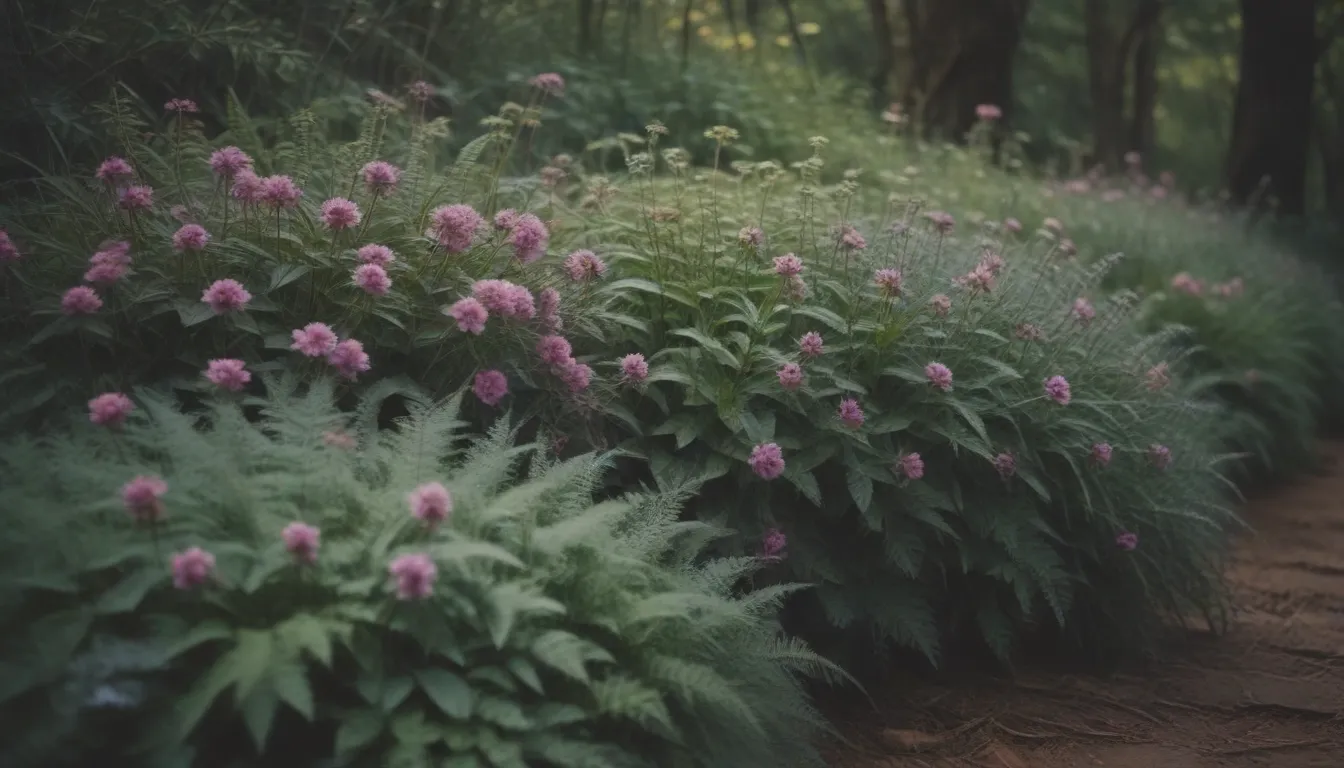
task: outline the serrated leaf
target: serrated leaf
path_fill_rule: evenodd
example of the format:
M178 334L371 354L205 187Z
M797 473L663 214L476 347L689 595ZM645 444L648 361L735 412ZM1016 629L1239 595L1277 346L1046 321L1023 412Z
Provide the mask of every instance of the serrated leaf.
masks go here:
M534 641L531 648L533 654L538 661L573 679L585 682L589 680L586 664L591 661L610 662L615 660L606 650L585 639L561 630L550 630Z
M311 721L314 716L313 694L304 667L298 660L294 659L276 666L269 677L275 692L282 701Z
M167 572L161 568L149 567L136 571L103 594L97 604L97 611L102 614L116 614L134 611L151 589L167 580Z
M243 701L240 708L243 720L258 752L265 753L265 745L279 705L279 697L270 684L255 687Z
M384 712L392 713L409 695L414 687L414 683L410 677L404 676L398 676L385 680L382 688L381 705Z
M190 327L204 322L216 316L209 304L199 301L194 302L183 299L176 302L174 306L178 313L183 327Z
M310 654L325 666L330 666L332 659L332 647L328 627L320 620L309 614L297 614L275 628L276 634L282 645L297 651L305 651Z
M270 282L266 292L274 291L294 281L308 273L309 269L306 265L292 264L279 264L272 271Z
M822 502L821 492L817 480L811 472L789 470L787 463L784 475L804 496L816 506L820 506Z
M443 669L431 668L415 671L415 677L419 686L441 711L454 719L465 720L471 717L474 695L471 687L462 677Z
M947 402L975 432L987 445L990 441L984 422L981 416L963 402L955 398L948 398Z
M240 630L237 637L237 644L228 658L232 659L235 688L235 702L241 702L249 696L254 688L266 675L273 661L274 639L270 631Z
M529 688L539 694L544 694L544 687L535 667L528 661L519 657L510 658L506 665L512 674Z
M861 512L866 512L871 504L874 490L873 481L864 473L849 464L846 468L847 484L850 495Z
M848 333L848 325L843 317L831 310L816 305L805 305L794 309L794 314L816 319L834 330L843 333Z
M234 637L234 629L223 622L211 620L202 623L194 627L183 637L167 646L163 653L165 660L170 661L180 655L205 643Z
M720 342L708 336L698 329L692 328L679 328L671 331L670 335L680 336L692 340L701 348L708 352L723 365L735 370L740 366L736 357Z
M335 752L340 756L359 749L372 743L383 732L384 722L382 714L376 710L368 709L355 712L343 719L336 733Z

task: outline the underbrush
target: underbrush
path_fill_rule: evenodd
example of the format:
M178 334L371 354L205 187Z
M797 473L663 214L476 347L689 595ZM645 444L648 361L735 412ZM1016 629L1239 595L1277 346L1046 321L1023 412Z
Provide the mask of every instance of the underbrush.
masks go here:
M130 413L34 438L10 440L0 452L0 506L7 511L1 574L5 659L0 708L6 715L5 764L86 765L92 759L139 765L329 765L572 766L666 766L819 765L812 743L822 725L801 689L800 676L835 677L837 671L777 630L772 614L793 585L734 588L767 561L757 558L706 559L696 554L721 532L677 519L683 491L631 494L592 503L607 460L590 454L563 461L533 445L515 445L508 419L501 419L484 439L464 440L455 397L441 404L402 391L408 415L393 430L378 430L378 413L394 386L376 387L351 414L333 408L334 387L322 378L298 392L292 380L267 379L265 398L223 399L186 413L170 398L140 390Z

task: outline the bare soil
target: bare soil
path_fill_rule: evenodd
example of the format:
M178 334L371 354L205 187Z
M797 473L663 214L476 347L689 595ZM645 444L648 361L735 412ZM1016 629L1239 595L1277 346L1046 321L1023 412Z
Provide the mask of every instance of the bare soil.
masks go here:
M880 710L846 714L841 727L844 744L837 743L828 755L831 768L1251 768L1344 768L1344 443L1326 445L1326 471L1250 503L1243 513L1252 530L1238 540L1229 577L1237 606L1229 632L1219 637L1191 632L1174 655L1102 678L1022 669L1010 680L978 680L972 684L923 684L887 692Z

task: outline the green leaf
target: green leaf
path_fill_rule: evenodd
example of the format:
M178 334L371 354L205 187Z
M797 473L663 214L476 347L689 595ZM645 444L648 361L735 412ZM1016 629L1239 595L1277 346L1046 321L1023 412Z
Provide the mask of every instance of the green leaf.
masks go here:
M507 663L508 669L521 681L536 693L544 694L544 687L535 667L528 661L519 657L513 657Z
M590 661L611 662L615 659L604 649L589 641L562 630L551 630L539 637L532 645L531 650L538 661L573 679L586 683L589 679L586 663Z
M789 468L786 461L784 477L790 481L804 496L816 506L820 506L822 502L821 492L817 481L811 472L794 471Z
M963 402L955 398L948 398L947 402L975 432L987 445L990 441L985 425L980 415L970 408Z
M879 435L903 431L913 423L913 417L900 412L889 412L880 415L868 422L865 426L870 434Z
M164 659L170 661L180 655L202 644L233 637L234 633L233 628L223 622L211 620L197 625L183 637L167 647L164 652Z
M414 687L414 683L410 677L404 676L398 676L386 680L383 687L381 704L384 711L389 713L395 710L409 695Z
M235 702L241 702L247 698L257 684L265 677L273 662L274 639L270 631L240 630L238 634L238 642L230 656L233 660L234 679L236 683L235 694Z
M419 686L441 711L454 719L465 720L471 717L473 705L473 692L469 684L462 677L443 669L432 668L415 671L415 677Z
M208 304L201 301L189 301L184 299L176 302L174 306L178 313L183 327L190 327L204 322L216 316Z
M238 650L236 645L229 653L219 659L207 674L196 682L185 696L178 698L173 711L177 721L177 735L179 740L186 740L223 691L236 680Z
M607 283L600 288L598 294L618 294L630 290L659 295L663 294L663 289L658 283L642 278L624 278Z
M812 318L818 320L837 332L848 333L848 325L843 317L831 310L816 305L805 305L794 309L794 314Z
M266 292L272 292L294 281L308 273L309 267L305 265L290 263L292 264L279 264L273 269L270 282Z
M868 475L860 471L854 465L847 465L846 469L848 490L858 508L862 512L866 512L871 504L874 490L873 482Z
M672 330L670 334L690 339L712 355L722 364L735 370L739 367L739 363L733 354L718 341L708 336L696 328L681 328Z
M741 423L749 440L757 444L773 440L776 424L774 412L766 411L759 417L749 411L744 409L741 414Z
M320 620L309 614L297 614L275 628L276 636L284 647L298 651L306 651L325 666L330 666L332 659L332 645L328 627Z
M337 731L335 742L335 752L340 756L370 745L380 735L384 727L384 717L379 711L372 709L359 710L348 716L342 721Z
M147 593L157 585L167 581L167 572L163 568L147 567L132 573L102 595L97 603L97 611L102 614L118 614L133 611L140 605Z
M272 672L270 677L272 686L280 699L289 706L304 716L307 720L312 721L314 714L314 704L312 691L303 665L296 659L277 666Z
M279 705L279 699L275 690L268 684L254 688L241 705L241 715L259 753L265 753L265 745Z

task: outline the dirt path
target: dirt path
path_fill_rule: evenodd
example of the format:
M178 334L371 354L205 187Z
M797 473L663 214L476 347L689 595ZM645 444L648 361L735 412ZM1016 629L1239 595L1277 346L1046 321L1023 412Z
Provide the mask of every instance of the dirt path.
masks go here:
M972 685L917 686L892 697L902 703L878 712L860 713L842 729L850 745L833 750L831 768L1169 768L1344 768L1344 444L1327 445L1327 471L1250 504L1244 515L1254 530L1239 541L1230 575L1238 609L1231 632L1222 637L1196 636L1172 659L1101 678L1021 671L1013 681L979 681Z

